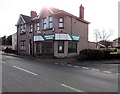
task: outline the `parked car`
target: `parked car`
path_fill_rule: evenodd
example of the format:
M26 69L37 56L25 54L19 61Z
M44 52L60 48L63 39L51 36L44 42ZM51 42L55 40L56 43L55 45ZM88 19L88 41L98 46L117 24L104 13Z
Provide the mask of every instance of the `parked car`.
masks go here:
M1 50L7 53L9 53L13 50L9 47L5 47Z

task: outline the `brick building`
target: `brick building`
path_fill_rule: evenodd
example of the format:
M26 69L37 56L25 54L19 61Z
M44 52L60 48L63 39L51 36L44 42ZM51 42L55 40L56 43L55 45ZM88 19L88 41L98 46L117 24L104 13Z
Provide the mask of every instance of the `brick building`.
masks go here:
M119 47L120 49L120 37L113 40L113 47Z
M38 16L37 13L35 11L31 11L30 16L28 16L20 14L17 24L16 23L17 29L17 48L18 54L22 54L38 56L51 56L60 58L67 57L75 56L75 55L79 54L80 49L81 50L89 47L88 40L88 28L89 22L84 20L84 7L81 5L79 9L79 17L73 15L63 10L61 10L54 8L42 8L40 13Z

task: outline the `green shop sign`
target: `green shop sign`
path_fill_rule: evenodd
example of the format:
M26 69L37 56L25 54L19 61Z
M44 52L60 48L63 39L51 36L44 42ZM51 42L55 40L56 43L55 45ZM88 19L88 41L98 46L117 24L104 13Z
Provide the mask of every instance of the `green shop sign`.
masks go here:
M65 34L45 34L47 35L34 36L34 41L39 41L52 40L66 40L71 41L69 40L76 41L80 41L80 36L79 35Z

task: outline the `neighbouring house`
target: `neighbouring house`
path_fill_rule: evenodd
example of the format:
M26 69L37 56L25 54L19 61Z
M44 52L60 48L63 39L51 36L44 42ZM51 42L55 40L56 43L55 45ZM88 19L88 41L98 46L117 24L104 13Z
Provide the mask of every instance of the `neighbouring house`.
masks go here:
M89 48L92 49L96 49L97 47L97 43L95 42L90 42L89 40Z
M78 55L80 50L84 49L89 48L88 37L88 29L89 22L85 20L84 19L84 7L81 5L79 9L79 17L78 17L67 12L66 11L55 8L42 8L40 13L38 16L37 13L35 11L31 11L30 16L25 16L27 15L20 14L18 21L16 25L17 29L17 48L18 54L23 54L37 56L50 56L60 58L69 57L73 56Z
M12 36L12 48L13 50L17 50L17 33L14 33Z
M120 47L120 37L115 39L113 41L113 47Z
M117 48L117 52L118 50L120 53L120 37L119 37L113 40L113 47Z

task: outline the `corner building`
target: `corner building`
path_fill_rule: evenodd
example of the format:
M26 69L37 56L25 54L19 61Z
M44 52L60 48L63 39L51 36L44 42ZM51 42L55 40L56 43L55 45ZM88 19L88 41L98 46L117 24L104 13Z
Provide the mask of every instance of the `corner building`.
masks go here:
M16 25L17 29L17 48L18 54L23 54L37 56L50 56L54 57L61 58L69 57L78 55L80 50L87 48L88 48L89 44L88 43L88 28L89 22L84 20L84 7L81 5L79 9L79 17L73 15L63 10L61 10L54 8L42 8L40 14L39 12L39 16L35 11L31 11L30 16L25 16L27 15L20 14L18 21Z

